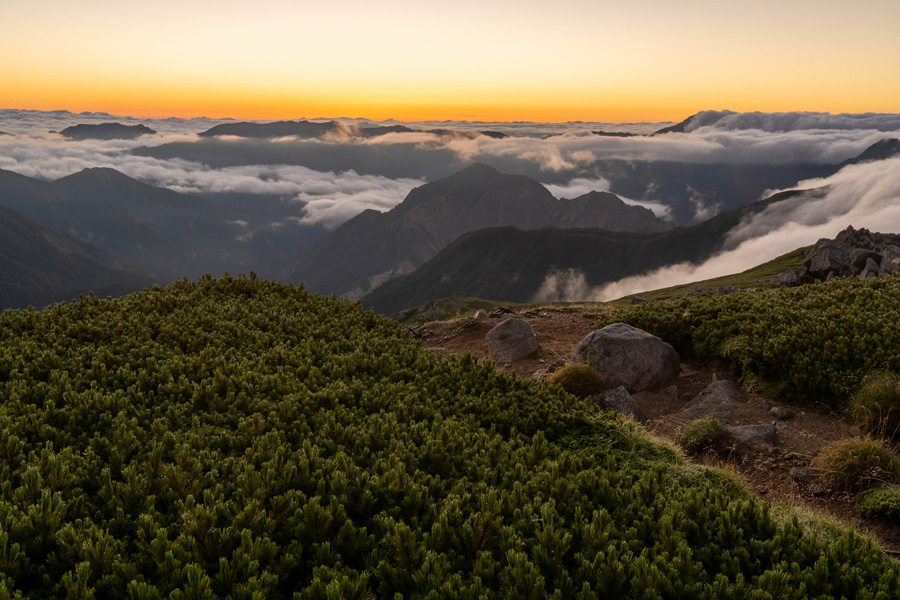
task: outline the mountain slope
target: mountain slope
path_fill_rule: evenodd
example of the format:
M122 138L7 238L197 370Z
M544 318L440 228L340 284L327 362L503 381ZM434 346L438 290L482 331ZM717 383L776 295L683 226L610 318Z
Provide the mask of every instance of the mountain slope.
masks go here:
M149 275L126 269L119 260L99 248L82 242L70 236L53 231L11 209L0 206L0 305L0 309L25 307L30 305L41 307L52 303L69 300L92 291L98 296L119 295L136 291L153 284L153 280Z
M281 275L282 280L304 283L307 289L328 294L335 293L356 299L389 279L413 271L463 233L487 227L506 226L530 229L560 224L572 227L621 226L657 231L669 226L645 208L626 205L610 194L595 193L573 200L558 200L536 181L523 176L505 175L486 165L474 164L452 176L412 190L404 201L386 213L367 211L352 219L302 253Z
M585 229L545 229L526 231L510 227L479 230L462 236L413 273L386 283L363 298L363 304L387 315L435 299L450 296L464 296L511 302L526 302L532 299L549 273L574 269L582 273L589 285L598 285L672 264L704 260L721 249L727 233L747 215L761 210L767 206L805 192L784 192L766 200L720 214L698 225L674 229L656 234L644 234Z

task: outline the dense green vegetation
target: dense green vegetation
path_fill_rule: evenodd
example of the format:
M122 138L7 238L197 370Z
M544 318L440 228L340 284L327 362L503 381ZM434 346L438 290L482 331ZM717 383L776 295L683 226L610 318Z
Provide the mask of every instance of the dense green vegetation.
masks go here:
M682 354L721 358L731 363L736 372L761 378L774 384L776 390L792 399L841 406L868 372L877 369L897 369L900 365L900 330L895 326L900 320L900 276L885 276L864 280L846 278L794 288L717 296L707 295L673 301L621 307L601 317L600 326L620 320L646 330L672 344Z
M601 414L562 390L503 374L470 358L450 359L430 354L401 327L345 302L326 299L262 280L229 278L179 283L116 300L92 298L37 311L6 311L0 319L0 598L543 598L892 598L900 587L900 566L854 533L779 517L724 474L688 465L669 448L647 440L626 418Z

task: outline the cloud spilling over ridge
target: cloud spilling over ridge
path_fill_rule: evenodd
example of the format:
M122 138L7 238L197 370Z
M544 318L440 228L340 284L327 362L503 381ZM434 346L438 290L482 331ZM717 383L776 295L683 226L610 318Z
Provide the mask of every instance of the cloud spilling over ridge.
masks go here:
M575 178L564 184L543 184L551 193L555 197L559 199L565 198L572 199L594 191L605 192L610 192L610 182L603 178L592 179L582 178ZM633 200L622 196L617 195L625 204L644 207L650 210L659 218L671 218L671 208L659 202Z
M564 300L606 301L641 292L738 273L773 259L799 247L810 245L822 238L832 238L849 225L881 232L900 232L900 158L848 166L829 178L803 182L798 188L809 191L772 205L761 212L746 219L727 235L725 250L701 264L680 263L602 286L590 286L580 272L571 270L549 274L536 294L543 301Z
M753 112L739 113L731 111L714 111L710 110L697 113L686 121L684 128L685 134L706 127L729 131L742 130L757 130L771 133L807 130L871 130L885 132L900 130L900 114L880 113L836 114L813 112L794 112L772 113Z

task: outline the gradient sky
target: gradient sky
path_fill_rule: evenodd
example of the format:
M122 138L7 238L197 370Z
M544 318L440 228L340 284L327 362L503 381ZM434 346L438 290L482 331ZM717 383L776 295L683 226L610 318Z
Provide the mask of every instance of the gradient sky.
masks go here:
M141 4L114 0L0 0L0 108L107 112L139 116L200 116L269 119L341 116L409 120L442 119L560 121L678 121L704 108L750 111L900 112L900 0L761 0L738 3L725 0L616 0L441 0L327 0L158 0Z

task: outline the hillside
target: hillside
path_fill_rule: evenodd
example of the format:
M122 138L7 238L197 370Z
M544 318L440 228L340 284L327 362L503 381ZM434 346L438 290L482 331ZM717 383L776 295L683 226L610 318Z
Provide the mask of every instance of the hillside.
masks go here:
M573 269L583 274L587 285L595 286L676 263L702 261L722 249L726 234L746 216L774 203L796 196L799 192L786 192L739 209L722 213L698 225L673 229L657 234L641 234L600 230L550 229L527 231L510 227L476 231L460 237L420 268L410 274L386 283L363 298L363 304L381 313L389 314L436 299L451 296L467 296L505 302L529 302L548 275Z
M52 231L13 210L0 206L0 310L8 308L41 307L58 302L68 301L91 292L102 297L109 295L117 296L139 290L154 283L151 276L125 267L120 260L98 248L82 242L70 236Z
M527 177L502 174L487 165L475 164L450 177L427 184L412 190L404 201L386 213L367 211L355 217L312 245L281 273L280 279L304 284L310 290L327 294L336 293L357 299L391 278L413 271L462 234L478 229L508 225L527 230L549 226L629 228L641 231L658 231L668 228L668 224L657 218L646 208L627 205L611 194L593 193L571 200L557 200L539 183Z
M180 283L111 301L88 299L41 313L9 311L0 315L0 394L7 399L0 424L6 484L0 489L5 559L0 565L0 591L10 597L138 597L393 598L397 597L562 598L889 597L900 585L900 566L856 534L772 508L754 498L726 472L690 466L669 447L652 441L625 418L604 413L556 388L498 373L491 364L437 356L427 351L401 327L346 302L325 299L260 279L227 279Z

